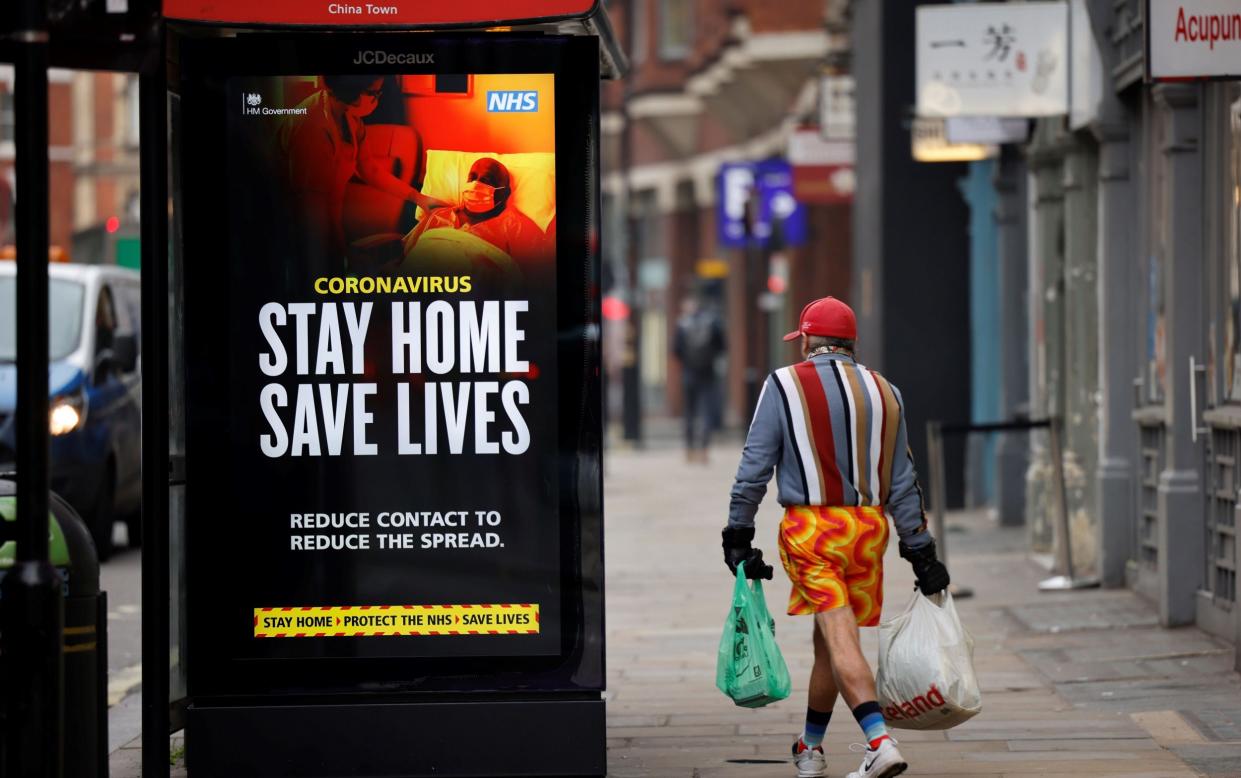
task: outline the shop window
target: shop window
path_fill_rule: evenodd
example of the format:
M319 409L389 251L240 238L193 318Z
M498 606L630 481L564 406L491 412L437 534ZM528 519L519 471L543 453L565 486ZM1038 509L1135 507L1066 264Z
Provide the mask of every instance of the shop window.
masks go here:
M1205 88L1206 148L1204 172L1207 176L1207 232L1212 310L1208 361L1211 375L1209 405L1241 402L1241 85L1220 83ZM1241 486L1241 431L1224 425L1212 427L1207 437L1205 484L1206 555L1202 588L1219 608L1229 611L1236 600L1238 491Z
M1159 570L1159 478L1164 469L1165 431L1164 426L1141 426L1140 431L1140 470L1139 519L1136 526L1137 538L1138 561L1144 571L1154 574Z
M1241 437L1236 430L1215 428L1211 433L1208 462L1206 500L1207 539L1204 588L1217 604L1227 608L1236 600L1237 557L1236 552L1236 521L1238 486L1238 464L1241 459Z
M1113 19L1111 35L1116 52L1116 63L1113 67L1113 76L1117 91L1125 89L1133 84L1141 82L1143 77L1146 44L1145 39L1146 0L1113 0L1110 4L1112 8Z
M693 27L692 0L659 0L659 54L662 59L685 59L692 49Z
M140 145L140 119L141 111L139 81L138 77L134 75L127 75L124 89L125 111L124 133L123 140L125 147L136 150Z
M1146 298L1144 310L1144 325L1145 356L1142 379L1144 401L1155 405L1164 399L1168 367L1166 360L1166 307L1164 295L1169 222L1167 161L1164 151L1167 114L1149 98L1146 106L1144 128L1145 133L1144 160L1151 184L1148 188L1146 254L1144 265L1146 278Z
M648 189L634 193L633 202L633 237L638 255L638 284L637 297L642 307L641 320L638 324L641 329L640 369L644 386L644 403L647 408L658 410L664 407L667 378L667 293L669 282L669 269L666 251L666 234L656 192Z
M135 188L130 190L125 196L124 205L125 220L134 224L140 224L141 214L141 195L139 189Z
M637 65L643 62L646 58L648 46L648 0L628 0L635 5L626 20L633 22L633 28L629 39L631 64Z
M1223 391L1226 401L1241 402L1241 98L1231 104L1229 112L1230 133L1229 138L1228 173L1224 190L1224 201L1228 216L1228 228L1224 255L1227 271L1227 309L1223 318L1225 328L1223 350Z
M15 139L15 120L14 97L12 91L0 91L0 143L13 143Z
M623 215L619 206L618 198L613 195L605 193L602 197L601 213L602 217L601 231L605 239L601 242L602 258L606 274L615 272L624 262L624 243L625 237ZM617 278L605 278L605 291L614 286Z

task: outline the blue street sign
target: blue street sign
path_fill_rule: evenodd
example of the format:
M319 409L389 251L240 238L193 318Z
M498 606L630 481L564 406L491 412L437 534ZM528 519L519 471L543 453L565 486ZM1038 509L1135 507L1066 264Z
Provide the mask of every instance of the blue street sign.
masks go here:
M793 196L792 169L788 162L781 160L768 160L760 162L727 163L721 166L717 179L717 212L718 238L722 246L732 248L746 247L748 239L764 246L770 243L777 228L784 245L803 245L807 237L805 209ZM752 195L755 199L756 211L751 235L746 235L746 209Z

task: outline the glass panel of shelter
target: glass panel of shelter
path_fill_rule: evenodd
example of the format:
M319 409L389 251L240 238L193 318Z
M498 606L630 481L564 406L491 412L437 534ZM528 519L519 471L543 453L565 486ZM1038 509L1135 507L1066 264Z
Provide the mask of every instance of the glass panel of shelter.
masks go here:
M169 700L174 730L180 717L177 713L187 698L186 640L185 529L185 502L184 463L186 451L185 438L185 397L183 340L184 336L182 211L179 203L180 169L170 158L169 170L171 178L170 225L168 268L168 405L170 477L168 513L169 531L168 563L169 567L169 615L170 669ZM180 144L175 143L181 124L179 96L170 94L168 98L169 136L167 148L171 150Z

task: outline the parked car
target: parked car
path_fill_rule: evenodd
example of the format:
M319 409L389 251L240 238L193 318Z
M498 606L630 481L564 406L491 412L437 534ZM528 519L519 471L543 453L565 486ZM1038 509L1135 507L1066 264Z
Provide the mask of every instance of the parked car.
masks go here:
M101 561L112 553L113 524L118 518L126 521L131 546L140 540L140 393L139 355L140 331L140 290L138 273L117 267L52 263L49 267L49 371L51 486L83 516L91 530ZM0 262L0 462L15 463L16 455L14 414L16 409L17 352L15 266L14 262Z

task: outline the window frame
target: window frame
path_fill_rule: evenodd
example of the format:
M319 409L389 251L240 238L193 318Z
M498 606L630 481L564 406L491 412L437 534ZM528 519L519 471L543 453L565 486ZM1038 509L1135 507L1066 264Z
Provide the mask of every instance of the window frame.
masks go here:
M1145 220L1141 261L1143 288L1141 319L1141 375L1142 385L1140 406L1158 406L1163 404L1167 395L1166 386L1167 374L1170 367L1166 363L1166 323L1167 221L1169 206L1167 186L1168 164L1163 147L1167 134L1168 112L1147 92L1144 102L1140 156L1148 186L1143 188L1143 212Z
M1203 93L1204 251L1206 278L1204 293L1207 310L1207 351L1203 358L1207 371L1205 408L1241 405L1241 85L1221 82L1209 86Z
M1219 404L1241 404L1241 86L1233 83L1217 84L1216 104L1218 108L1221 131L1217 146L1220 163L1216 180L1217 192L1211 200L1218 205L1209 209L1211 220L1220 220L1209 229L1208 239L1218 243L1211 253L1217 256L1220 273L1216 302L1220 307L1218 314L1212 317L1212 325L1222 329L1213 339L1212 347L1218 342L1220 363L1218 389Z
M650 45L650 26L649 22L650 8L648 0L628 0L633 4L633 8L626 18L627 22L632 22L633 28L628 34L629 54L632 65L638 65L644 62L648 57Z
M15 94L10 88L0 88L0 146L11 150L15 143L16 121Z
M658 0L658 15L659 55L661 60L673 61L687 59L694 48L694 13L693 0ZM674 29L674 25L667 23L672 15L672 8L674 4L678 5L685 15L684 24L684 40L670 40L669 36Z

